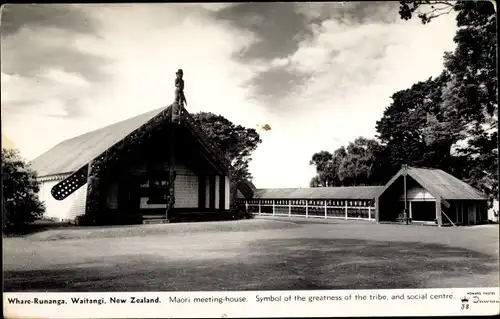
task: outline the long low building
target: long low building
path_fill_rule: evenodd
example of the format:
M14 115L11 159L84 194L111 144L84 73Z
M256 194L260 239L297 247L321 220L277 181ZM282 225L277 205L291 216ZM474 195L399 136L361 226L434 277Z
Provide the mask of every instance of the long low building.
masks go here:
M257 189L252 183L248 182L239 186L238 196L240 205L245 207L247 211L262 215L269 215L289 217L296 216L323 218L362 219L380 222L396 222L406 221L404 213L406 205L407 218L410 222L425 223L440 225L468 225L481 223L487 221L487 196L466 183L442 170L425 168L403 167L386 185L377 186L331 187L306 188Z

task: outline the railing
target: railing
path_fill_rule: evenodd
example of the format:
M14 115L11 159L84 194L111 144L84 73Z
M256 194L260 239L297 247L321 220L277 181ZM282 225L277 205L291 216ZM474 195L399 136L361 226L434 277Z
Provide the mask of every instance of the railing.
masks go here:
M356 220L375 221L375 207L369 206L352 206L344 205L340 206L318 205L312 205L306 204L302 205L290 204L277 204L273 200L271 204L266 203L250 204L246 201L240 201L240 204L245 205L245 210L258 216L296 217L314 218L333 219Z

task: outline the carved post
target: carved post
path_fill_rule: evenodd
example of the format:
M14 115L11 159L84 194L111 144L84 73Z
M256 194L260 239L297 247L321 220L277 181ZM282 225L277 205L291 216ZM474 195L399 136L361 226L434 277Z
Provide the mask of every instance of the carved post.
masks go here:
M180 69L176 72L175 87L175 99L174 104L178 104L178 111L179 115L185 103L187 104L187 101L184 94L184 88L183 71L184 70ZM180 121L180 116L179 119Z
M168 178L169 180L167 184L167 198L166 217L167 221L169 218L169 214L173 211L175 204L175 181L176 177L175 162L175 145L174 122L174 111L173 106L170 111L169 144L169 174Z
M99 212L99 198L100 200L99 188L98 167L94 161L90 161L88 164L87 177L87 192L85 212L89 221L93 224L95 224L97 219L97 215Z

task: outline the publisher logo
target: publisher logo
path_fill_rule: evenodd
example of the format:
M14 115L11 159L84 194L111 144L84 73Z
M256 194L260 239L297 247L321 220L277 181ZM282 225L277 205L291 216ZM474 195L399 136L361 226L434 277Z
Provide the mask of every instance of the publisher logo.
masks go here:
M461 310L465 310L469 309L469 298L466 296L465 296L461 298Z

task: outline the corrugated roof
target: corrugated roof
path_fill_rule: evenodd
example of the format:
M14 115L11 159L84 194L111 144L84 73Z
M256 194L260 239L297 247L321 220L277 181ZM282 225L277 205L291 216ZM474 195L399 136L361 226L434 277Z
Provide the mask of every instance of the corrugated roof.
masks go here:
M434 169L416 168L410 167L408 173L412 177L422 184L422 186L435 195L437 195L447 200L480 200L487 199L488 197L468 184L440 169Z
M254 198L259 199L342 199L365 200L374 199L376 195L384 186L353 186L351 187L329 187L307 188L284 188L262 189L257 189L255 192Z
M411 177L434 196L442 199L445 206L449 206L448 200L486 200L488 197L468 184L442 170L438 169L407 167L407 174ZM404 173L402 168L384 187L376 196L379 197Z
M254 192L257 190L251 181L247 180L242 180L244 181L240 181L237 185L237 187L241 194L244 198L253 198L254 196Z
M168 107L163 107L105 127L98 129L64 141L58 144L32 161L31 165L37 172L40 177L50 175L74 172L101 154L109 148L146 123Z

